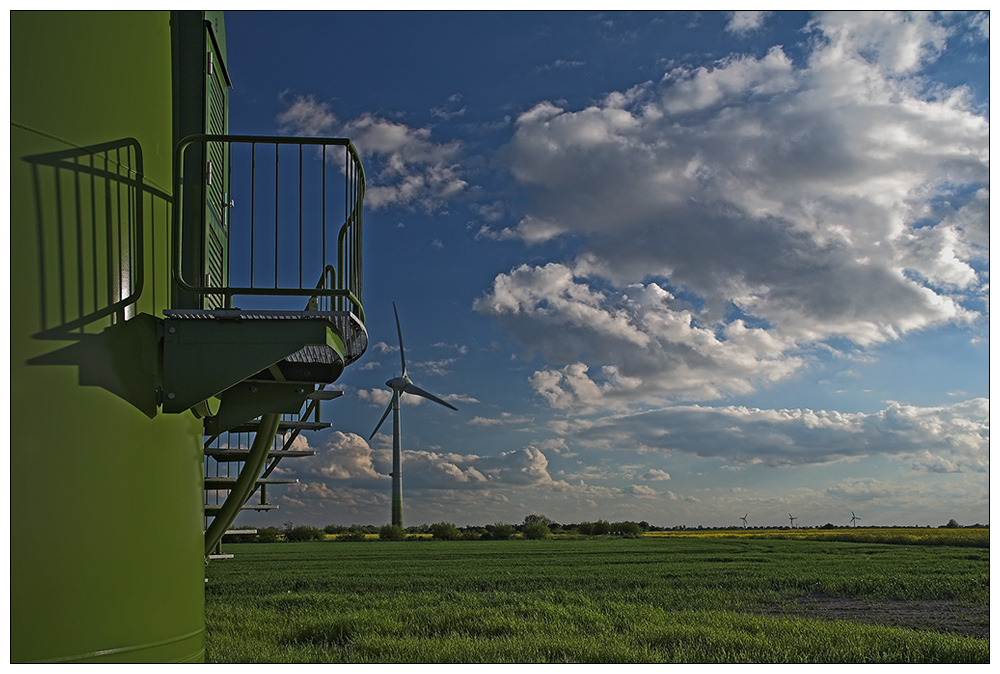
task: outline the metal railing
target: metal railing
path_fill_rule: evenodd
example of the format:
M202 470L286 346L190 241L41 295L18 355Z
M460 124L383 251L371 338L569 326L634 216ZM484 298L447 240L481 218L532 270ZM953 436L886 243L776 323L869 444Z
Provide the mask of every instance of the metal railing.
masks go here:
M359 154L349 139L227 135L193 135L182 140L175 150L174 194L178 205L174 210L173 275L180 290L201 298L200 308L232 308L237 296L243 308L301 309L304 298L317 296L329 311L351 311L363 324L362 249L362 209L366 180ZM318 277L322 279L318 286L311 283Z

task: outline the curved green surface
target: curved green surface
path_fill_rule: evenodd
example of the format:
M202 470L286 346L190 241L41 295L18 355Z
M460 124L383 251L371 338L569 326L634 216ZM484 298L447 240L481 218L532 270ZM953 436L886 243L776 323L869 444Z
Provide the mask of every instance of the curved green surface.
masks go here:
M101 285L74 271L94 246L79 223L92 221L94 184L89 174L25 160L127 138L137 139L143 158L141 202L145 278L137 311L159 316L169 302L169 195L173 135L171 29L169 12L11 12L11 412L10 493L11 508L10 627L11 661L190 662L204 659L204 595L201 422L189 413L149 417L103 388L81 385L79 367L68 365L28 365L28 361L72 344L75 339L38 339L39 332L65 321ZM123 367L122 378L146 376Z

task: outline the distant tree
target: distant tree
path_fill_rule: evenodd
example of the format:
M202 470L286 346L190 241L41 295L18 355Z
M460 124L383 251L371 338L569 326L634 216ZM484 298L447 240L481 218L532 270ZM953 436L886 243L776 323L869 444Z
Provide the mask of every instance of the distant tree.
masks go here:
M284 533L286 541L298 542L305 541L317 541L325 540L325 536L324 531L315 527L308 525L299 525L286 529Z
M378 533L378 530L371 526L367 525L363 525L353 524L338 536L337 540L344 541L366 541L369 533Z
M456 540L461 538L461 533L459 530L454 524L445 522L440 522L430 526L430 532L435 539L444 540Z
M340 534L345 532L349 529L345 526L331 524L324 527L324 532L328 534Z
M946 525L943 526L946 528L959 528L962 526L954 519L950 519Z
M488 535L485 529L474 527L465 527L461 532L462 540L480 540L484 538L484 536L488 538Z
M536 521L524 525L522 531L523 536L527 539L534 540L541 540L549 537L551 532L547 525L540 521Z
M509 524L501 523L496 523L490 532L490 536L495 540L507 540L513 537L516 531L515 527Z
M623 522L617 522L611 525L612 532L627 538L637 538L642 534L643 530L641 526L637 523L632 521L625 521Z
M820 527L822 529L832 529L837 528L833 524L828 522Z
M350 527L345 532L338 535L336 540L340 541L359 542L367 541L367 532L361 528Z
M276 542L280 539L282 532L279 528L272 526L268 526L270 527L258 528L255 539L257 542L268 543Z
M386 524L378 529L378 534L379 540L385 540L396 541L405 540L407 534L404 528L398 525Z
M523 526L536 523L541 523L548 527L554 524L552 520L542 515L534 514L530 514L525 517L523 522Z

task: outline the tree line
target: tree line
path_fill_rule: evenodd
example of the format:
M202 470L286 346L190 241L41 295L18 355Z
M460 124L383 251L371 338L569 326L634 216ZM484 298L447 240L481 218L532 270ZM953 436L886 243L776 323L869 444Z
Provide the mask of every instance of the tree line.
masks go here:
M379 540L425 540L429 537L438 540L508 540L516 538L539 540L555 535L563 537L612 537L635 538L647 531L658 530L647 522L624 521L612 522L601 519L591 522L561 524L542 515L528 514L519 525L500 522L488 525L460 527L445 521L432 524L423 524L406 528L389 524L380 526L368 525L328 525L322 529L309 525L296 525L289 520L281 527L270 526L256 529L256 534L231 534L224 537L224 542L259 542L264 543L284 541L295 542L328 540L328 535L335 536L335 540L348 541L366 541L375 537Z
M636 538L649 531L684 530L738 530L744 528L738 526L718 527L688 526L656 527L645 521L623 521L613 522L602 519L562 525L542 515L528 514L519 525L500 522L490 525L460 527L445 521L432 524L423 524L406 528L393 525L328 525L322 528L285 522L282 527L271 526L257 529L255 534L230 534L222 540L227 543L246 542L293 542L329 540L329 536L338 541L399 540L425 540L429 537L438 540L508 540L516 538L538 540L556 536L563 538L584 537L611 537ZM952 518L948 523L937 528L985 528L989 525L961 525ZM774 526L750 527L754 529L788 529L788 525ZM800 528L832 529L841 527L828 523L821 526ZM875 527L880 528L901 528L897 527Z

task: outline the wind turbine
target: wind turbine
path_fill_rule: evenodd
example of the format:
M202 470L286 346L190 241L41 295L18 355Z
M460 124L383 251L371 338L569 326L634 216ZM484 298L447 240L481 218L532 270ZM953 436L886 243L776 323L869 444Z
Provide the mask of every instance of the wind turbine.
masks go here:
M789 512L790 526L792 528L794 528L794 520L799 518L795 517L793 517Z
M851 522L854 526L856 529L856 521L858 521L862 518L858 518L852 510L852 515Z
M401 375L385 382L388 387L392 389L393 393L389 404L369 439L372 439L388 416L389 412L393 411L393 436L392 505L391 525L402 527L401 450L400 433L400 399L403 393L407 393L423 397L444 406L457 410L454 406L413 384L407 375L404 349L400 325L395 303L393 304L399 342L402 371Z
M747 527L747 519L748 513L744 515L744 516L740 518L743 522L743 528L746 529Z

